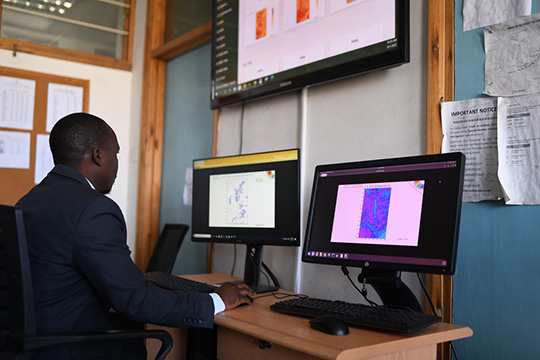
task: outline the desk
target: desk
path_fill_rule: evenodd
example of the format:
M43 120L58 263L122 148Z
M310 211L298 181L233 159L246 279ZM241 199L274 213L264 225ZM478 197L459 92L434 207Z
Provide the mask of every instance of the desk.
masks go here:
M386 360L395 359L436 359L437 344L472 336L471 328L444 323L438 323L411 334L393 334L350 327L350 334L343 336L333 336L311 329L308 319L281 314L270 310L269 306L279 300L271 296L255 299L254 304L219 313L215 318L218 334L218 358L223 360L234 359L335 359L345 360L354 359ZM219 283L235 279L228 275L220 274L187 275L186 278L209 283ZM179 346L175 340L175 352L169 359L183 359ZM168 328L176 340L185 330ZM272 344L270 348L259 349L261 340ZM155 351L152 346L148 346L150 355Z

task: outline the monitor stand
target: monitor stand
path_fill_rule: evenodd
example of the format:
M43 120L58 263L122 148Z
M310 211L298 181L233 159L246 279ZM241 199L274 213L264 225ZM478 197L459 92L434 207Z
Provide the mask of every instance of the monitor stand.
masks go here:
M247 245L244 272L244 282L256 293L269 292L278 290L278 287L274 287L260 284L260 279L262 259L263 245Z
M397 271L377 270L362 268L362 272L358 276L358 281L361 283L367 283L372 286L385 306L395 306L404 307L423 313L423 309L414 293L410 289L401 279L401 272Z

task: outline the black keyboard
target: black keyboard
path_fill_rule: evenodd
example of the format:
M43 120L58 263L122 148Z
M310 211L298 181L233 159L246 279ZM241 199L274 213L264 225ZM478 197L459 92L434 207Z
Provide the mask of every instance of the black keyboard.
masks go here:
M189 292L210 293L214 292L216 289L216 287L208 284L175 276L164 272L155 271L153 272L148 272L144 274L147 282L155 284L165 289Z
M270 306L271 310L297 316L309 317L312 318L321 315L332 315L341 319L350 325L381 330L403 332L408 333L416 331L434 323L441 321L441 317L416 312L407 309L383 306L371 306L340 301L335 301L311 298L294 298L287 300L282 300Z

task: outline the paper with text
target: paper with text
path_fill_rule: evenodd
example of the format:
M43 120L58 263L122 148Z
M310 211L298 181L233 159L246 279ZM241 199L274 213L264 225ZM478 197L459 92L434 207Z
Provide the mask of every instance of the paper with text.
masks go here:
M25 132L5 131L0 131L0 168L7 168L28 169L30 166L30 133Z
M68 114L76 112L82 112L83 108L83 88L78 86L49 83L48 89L46 131L50 132L57 121Z
M33 125L36 81L32 80L4 76L0 76L0 127L24 130L33 130Z
M484 29L486 59L485 64L485 93L491 96L507 96L528 95L540 93L540 39L538 35L540 31L540 13L524 17L501 24L488 27Z
M502 190L497 175L498 164L497 141L497 98L481 98L470 100L442 103L441 112L443 134L442 153L460 151L466 155L466 162L463 195L463 201L470 202L475 202L487 200L497 200L503 197Z
M497 24L523 16L529 15L531 14L532 0L499 0L495 1L491 0L464 0L463 5L463 31L467 31L491 25Z
M540 95L524 96L498 99L498 133L499 167L498 176L503 187L506 204L540 204Z

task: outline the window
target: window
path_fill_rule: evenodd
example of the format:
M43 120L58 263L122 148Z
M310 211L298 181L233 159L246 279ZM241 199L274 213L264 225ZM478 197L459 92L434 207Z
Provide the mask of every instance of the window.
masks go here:
M41 55L65 58L72 56L72 60L116 67L130 67L131 57L131 42L130 25L132 21L132 15L131 0L3 0L1 16L0 35L6 41L2 41L2 47L16 50L32 52Z

